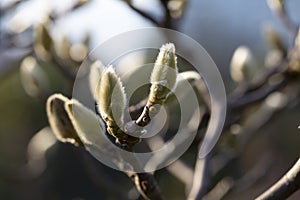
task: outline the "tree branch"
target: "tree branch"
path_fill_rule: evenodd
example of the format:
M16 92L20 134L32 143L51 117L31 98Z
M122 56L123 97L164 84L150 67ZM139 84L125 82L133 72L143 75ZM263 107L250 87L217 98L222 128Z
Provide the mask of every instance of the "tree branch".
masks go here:
M285 199L291 195L296 191L300 189L300 159L297 160L297 161L291 169L277 182L270 188L265 192L263 194L256 198L256 200L278 200Z

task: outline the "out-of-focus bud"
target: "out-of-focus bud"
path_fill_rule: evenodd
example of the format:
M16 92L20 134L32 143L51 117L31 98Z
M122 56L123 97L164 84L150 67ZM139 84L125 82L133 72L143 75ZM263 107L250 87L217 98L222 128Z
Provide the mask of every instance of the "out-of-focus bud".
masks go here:
M170 11L171 16L174 18L179 18L183 15L182 14L187 2L186 0L170 0L168 3L168 8Z
M159 53L155 63L154 68L152 72L150 80L152 85L151 85L148 103L148 105L160 104L164 103L163 102L166 98L175 85L177 76L177 58L175 54L175 48L174 44L170 43L169 43L162 46Z
M239 46L235 51L232 58L230 65L230 72L231 76L234 81L239 82L251 81L259 71L259 68L256 61L249 48L248 48L244 46Z
M104 71L104 66L101 61L97 60L90 66L89 81L90 86L90 90L95 100L98 99L98 95L97 97L98 92L98 88L100 85L101 76L103 69Z
M27 158L28 162L26 166L29 171L28 172L27 176L31 176L31 178L35 178L42 174L46 168L47 164L46 158L46 154L47 150L53 146L56 142L57 141L53 134L53 133L50 127L45 127L35 134L31 139L28 145L27 150Z
M124 89L121 81L117 74L112 66L108 66L103 70L101 78L99 88L96 95L98 97L96 101L97 102L99 111L104 121L109 124L111 123L119 126L123 125L123 115L125 107L125 103L126 98Z
M59 57L59 58L63 60L70 59L70 53L69 55L70 51L71 45L67 37L65 36L64 36L61 41L56 43L55 45L55 49L56 53Z
M280 15L283 15L285 11L284 10L284 0L267 0L268 5L271 10L276 13Z
M20 69L20 76L22 84L27 94L32 97L43 97L48 92L49 88L49 83L48 78L46 74L43 69L39 66L35 58L30 56L24 59L21 64Z
M277 64L280 64L283 58L283 55L281 51L277 50L272 50L268 52L265 58L265 64L266 68L269 68L270 69L275 67L279 65Z
M11 32L15 34L19 34L21 33L30 27L30 23L26 22L23 18L22 14L19 12L10 19L8 25L9 23L8 30Z
M34 48L35 52L39 58L43 59L44 61L48 61L52 59L51 50L51 49L53 45L53 41L49 33L49 31L47 27L46 28L47 23L40 23L35 29L35 35Z
M62 142L67 143L65 142L70 143L76 146L82 146L82 142L77 134L77 133L65 109L65 105L69 100L68 98L60 94L52 94L48 99L46 105L46 109L49 123L57 139Z
M79 43L77 44L75 44L71 46L69 54L70 54L71 59L72 59L77 62L81 62L86 58L88 51L87 46L85 44Z
M282 54L285 54L287 50L287 48L282 39L282 38L272 27L268 26L264 28L264 37L266 42L271 49L273 49L278 50L282 52Z

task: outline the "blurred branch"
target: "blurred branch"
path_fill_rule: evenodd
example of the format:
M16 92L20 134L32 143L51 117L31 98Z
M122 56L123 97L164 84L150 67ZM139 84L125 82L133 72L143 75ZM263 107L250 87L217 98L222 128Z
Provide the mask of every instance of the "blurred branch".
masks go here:
M140 15L154 24L154 25L159 26L160 26L160 23L153 17L149 14L137 8L133 5L131 3L127 3L130 8L134 11Z
M265 192L263 194L256 198L256 200L279 200L288 198L291 195L296 191L300 189L300 159L297 160L297 161L289 171L277 182L270 188Z
M191 184L191 182L193 178L193 170L182 161L180 160L176 160L175 162L168 166L167 165L167 170L174 176L179 179L182 183L184 183L186 188L188 189ZM185 173L182 173L183 172Z
M267 0L268 4L270 8L278 17L282 23L294 38L297 35L298 27L294 24L290 18L287 13L288 13L286 7L285 2L286 4L286 0Z
M198 158L197 159L194 172L193 182L191 190L188 197L188 200L202 199L205 194L206 194L209 182L208 167L208 161L210 158L210 153L209 155L202 159Z
M132 4L131 0L124 0L131 9L143 17L151 22L155 25L159 27L168 28L174 28L174 19L172 16L171 10L170 10L169 6L170 0L160 0L160 3L163 10L164 14L163 18L161 20L157 20L150 14L136 7ZM180 16L182 15L182 10L179 12L181 13ZM181 4L186 4L182 2L181 2ZM183 7L185 6L181 6ZM180 8L182 9L184 8Z
M127 174L135 184L137 189L144 199L149 200L163 200L164 198L162 195L158 185L153 175L148 173L127 173Z

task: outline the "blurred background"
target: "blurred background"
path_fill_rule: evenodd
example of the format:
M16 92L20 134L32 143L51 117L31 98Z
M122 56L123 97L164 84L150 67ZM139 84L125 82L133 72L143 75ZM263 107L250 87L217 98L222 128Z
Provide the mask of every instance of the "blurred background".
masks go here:
M233 81L230 69L234 52L239 46L246 46L255 59L256 65L261 67L259 72L265 71L266 59L273 49L268 43L267 29L276 32L285 48L292 48L294 44L293 37L265 0L233 0L229 1L213 0L134 0L130 1L114 0L19 0L1 0L0 5L0 199L101 199L139 199L138 194L130 180L122 173L104 166L86 152L71 145L57 142L50 130L45 109L45 103L48 96L54 93L62 93L70 98L76 70L89 52L102 42L119 33L139 28L160 26L177 30L190 36L202 45L214 60L220 70L228 95L243 82ZM261 103L241 111L247 114L237 123L233 123L220 139L213 157L209 165L211 179L205 199L252 199L264 191L287 171L299 156L299 146L300 140L297 128L300 123L299 86L293 81L292 86L271 94ZM165 168L155 174L166 199L185 199L189 191L192 180L182 181ZM300 2L296 0L286 0L285 6L290 20L298 26L300 22ZM197 151L197 146L193 145L181 158L190 169L194 168ZM247 134L240 139L239 132L245 125ZM289 199L300 199L299 191Z

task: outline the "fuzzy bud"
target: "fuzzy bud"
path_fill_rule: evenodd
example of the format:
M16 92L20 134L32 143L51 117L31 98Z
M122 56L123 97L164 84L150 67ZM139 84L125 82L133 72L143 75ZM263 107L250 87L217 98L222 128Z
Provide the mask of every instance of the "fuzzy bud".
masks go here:
M101 77L100 84L97 91L96 97L97 97L96 101L98 105L99 113L100 111L101 116L106 123L111 123L115 124L119 126L123 125L123 115L125 107L125 100L126 98L124 89L121 81L117 74L112 66L107 66L104 70Z
M81 146L82 144L81 140L80 140L74 127L65 109L65 103L69 101L69 99L64 96L60 94L54 94L48 98L46 106L47 114L49 123L57 139L62 142L67 143L65 142L70 143L76 146Z
M170 43L169 43L162 46L159 53L155 63L154 68L152 72L150 80L152 85L151 84L149 99L152 103L153 104L161 104L166 98L175 85L177 76L177 58L175 54L175 48L174 44Z
M97 92L98 88L100 85L101 76L103 69L104 71L104 65L100 62L102 61L95 61L90 67L89 78L90 90L95 100L98 99Z
M65 109L71 122L79 137L82 142L85 146L87 148L92 145L99 147L97 148L101 148L101 143L105 140L101 138L105 137L106 136L102 133L104 132L103 126L98 119L98 118L95 113L90 110L77 101L73 99L65 103Z

